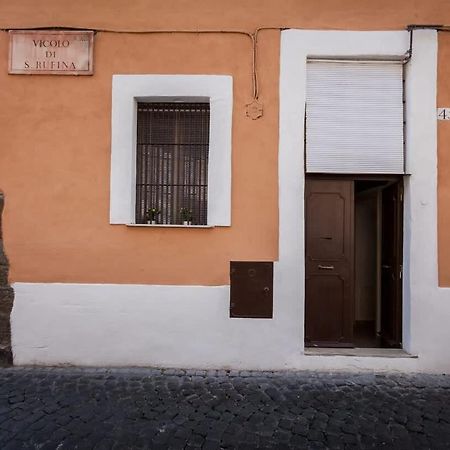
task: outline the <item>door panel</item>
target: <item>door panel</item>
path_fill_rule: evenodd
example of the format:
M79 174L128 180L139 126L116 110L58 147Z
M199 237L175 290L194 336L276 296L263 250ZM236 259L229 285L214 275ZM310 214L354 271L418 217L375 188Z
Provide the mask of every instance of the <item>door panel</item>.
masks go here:
M344 279L337 274L318 274L309 278L308 287L309 294L317 300L308 302L307 309L307 337L317 345L321 344L329 346L339 342L342 335L343 314L345 310L345 292L346 288ZM313 319L313 324L310 323Z
M307 211L312 225L308 230L310 238L308 242L309 246L309 255L311 259L316 261L327 260L339 261L345 253L344 243L345 225L345 200L340 193L330 192L312 192L308 199L309 203Z
M354 242L353 234L354 184L352 180L331 180L307 179L305 189L306 240L305 321L305 344L311 346L352 346L353 324L353 286Z
M382 229L381 282L381 335L382 345L386 347L402 347L402 245L403 228L402 183L398 182L388 187L383 191L382 200Z

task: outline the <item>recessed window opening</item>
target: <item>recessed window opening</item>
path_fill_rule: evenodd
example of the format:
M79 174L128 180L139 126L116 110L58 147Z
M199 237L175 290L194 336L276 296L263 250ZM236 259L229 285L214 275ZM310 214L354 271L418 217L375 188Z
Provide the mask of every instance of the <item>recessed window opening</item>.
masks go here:
M208 162L210 117L210 104L203 102L172 102L137 102L136 184L136 224L152 221L161 224L180 224L188 222L194 225L207 225Z

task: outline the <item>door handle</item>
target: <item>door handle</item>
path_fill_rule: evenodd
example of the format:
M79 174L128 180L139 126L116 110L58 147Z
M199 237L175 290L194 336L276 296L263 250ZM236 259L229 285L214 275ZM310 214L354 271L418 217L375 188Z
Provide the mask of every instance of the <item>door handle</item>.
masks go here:
M383 265L382 264L382 269L390 269L393 267L390 265L385 265L387 264Z
M325 270L334 270L334 266L332 265L320 265L319 263L318 268L318 269Z

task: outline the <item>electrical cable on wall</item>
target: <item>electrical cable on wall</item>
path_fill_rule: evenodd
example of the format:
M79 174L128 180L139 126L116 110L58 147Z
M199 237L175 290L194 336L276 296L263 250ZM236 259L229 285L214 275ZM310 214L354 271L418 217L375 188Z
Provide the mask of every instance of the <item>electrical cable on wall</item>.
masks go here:
M136 34L173 34L177 33L184 34L236 34L246 36L250 38L252 45L252 99L250 103L246 105L246 116L255 120L263 115L263 107L259 100L259 81L257 71L257 42L259 32L266 30L276 30L280 31L287 28L279 27L258 27L254 32L250 32L242 30L181 30L177 29L169 30L119 30L104 28L63 27L50 26L52 27L26 27L20 28L0 29L0 31L7 32L11 30L65 30L92 31L96 33Z
M252 32L241 30L182 30L178 29L156 30L121 30L105 28L93 28L52 26L44 27L24 27L20 28L0 29L0 31L7 32L11 30L77 30L92 31L96 33L136 34L174 34L178 33L183 34L234 34L247 36L251 40L252 48L252 89L251 102L246 105L246 115L254 120L260 118L263 114L263 106L259 99L260 91L257 65L258 61L258 36L261 31L270 30L274 30L281 31L287 29L287 27L258 27ZM438 31L450 31L450 26L444 25L417 25L413 24L405 26L410 34L410 46L405 55L404 64L410 61L412 54L413 32L416 29L434 29Z

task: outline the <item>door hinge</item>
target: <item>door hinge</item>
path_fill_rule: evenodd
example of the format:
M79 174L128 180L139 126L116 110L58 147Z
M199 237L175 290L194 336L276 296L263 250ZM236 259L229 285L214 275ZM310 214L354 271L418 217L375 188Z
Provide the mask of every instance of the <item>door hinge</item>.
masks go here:
M399 277L400 281L402 279L403 265L400 265L399 270Z

